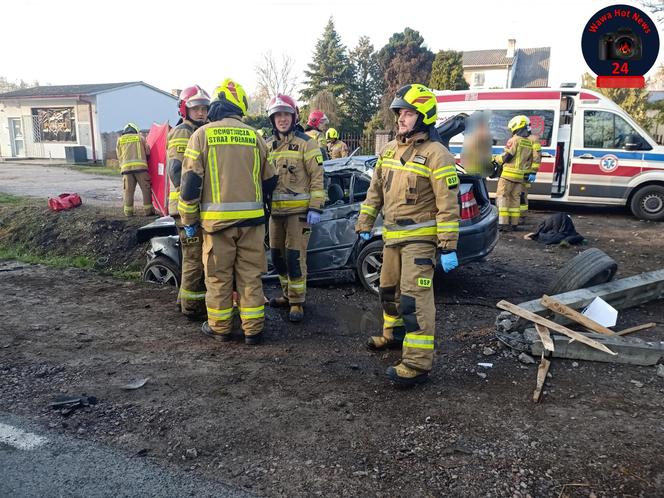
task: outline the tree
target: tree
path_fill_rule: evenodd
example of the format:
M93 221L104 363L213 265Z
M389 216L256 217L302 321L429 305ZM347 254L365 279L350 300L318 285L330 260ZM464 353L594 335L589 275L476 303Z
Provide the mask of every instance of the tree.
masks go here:
M452 50L448 51L441 50L436 55L432 65L431 76L429 87L433 89L442 90L467 90L469 86L463 75L463 71L462 52Z
M257 114L265 112L267 104L272 97L279 93L288 95L292 95L296 87L297 81L294 71L294 62L292 58L282 53L280 62L276 60L271 51L262 54L262 60L260 64L255 67L257 78L257 90L253 97L254 102L251 110Z
M589 73L585 72L582 77L582 87L590 89L598 92L609 98L618 105L633 118L646 129L648 128L650 119L646 114L648 109L648 91L644 88L597 88L594 77Z
M302 116L302 121L306 122L308 114L311 110L316 109L323 111L329 119L329 127L339 127L341 123L342 117L336 97L329 90L322 90L312 97L306 110L307 114Z
M335 29L333 18L330 18L325 28L322 37L317 41L312 62L307 65L309 69L304 71L306 79L301 95L303 99L308 101L324 90L330 92L336 99L342 109L347 109L347 100L353 77L352 70L345 47Z
M384 92L380 111L384 126L391 128L394 124L394 114L389 110L389 106L397 90L404 85L411 83L424 83L429 82L434 55L424 44L424 40L418 31L406 27L403 32L393 34L386 45L378 53L377 58L383 75L384 87Z
M35 80L30 84L25 81L21 78L18 82L14 81L9 81L5 76L0 76L0 93L4 93L9 92L15 90L39 86L39 81Z
M378 110L382 96L383 80L376 52L368 37L364 36L359 39L357 46L349 53L349 59L353 69L354 79L352 83L348 104L349 117L345 121L343 127L345 132L360 133L366 124Z

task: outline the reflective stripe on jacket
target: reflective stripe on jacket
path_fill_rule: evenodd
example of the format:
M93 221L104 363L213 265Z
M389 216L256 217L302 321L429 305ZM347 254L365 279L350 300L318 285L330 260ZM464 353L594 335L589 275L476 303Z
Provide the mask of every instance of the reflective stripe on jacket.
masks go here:
M134 133L128 133L120 136L117 142L116 151L121 171L121 173L128 173L144 171L148 170L147 157L149 154L149 147L144 139L141 135Z

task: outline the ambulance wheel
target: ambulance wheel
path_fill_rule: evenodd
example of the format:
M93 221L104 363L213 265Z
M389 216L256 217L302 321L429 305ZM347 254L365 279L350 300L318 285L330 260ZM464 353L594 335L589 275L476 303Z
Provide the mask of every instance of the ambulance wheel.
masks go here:
M383 244L382 240L375 240L364 247L358 256L356 266L359 279L363 286L370 292L377 295L379 290L380 273L383 261Z
M162 256L157 256L146 264L142 276L142 280L146 282L165 285L172 285L179 288L180 282L180 268L169 258Z
M631 199L630 208L635 217L646 220L653 221L664 221L664 186L660 185L647 185L637 190Z
M569 261L559 270L549 288L548 294L553 295L588 287L608 282L612 280L617 271L617 262L598 248L591 248L580 253Z

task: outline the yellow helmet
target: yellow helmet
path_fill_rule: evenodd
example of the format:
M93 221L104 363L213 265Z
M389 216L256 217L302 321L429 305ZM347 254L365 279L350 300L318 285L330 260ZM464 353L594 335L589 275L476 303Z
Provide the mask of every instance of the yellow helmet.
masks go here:
M528 116L523 115L517 115L512 118L508 123L508 127L512 133L514 133L519 130L526 127L530 124Z
M125 133L137 133L137 135L140 131L139 127L135 124L130 122L125 125L124 130Z
M337 130L333 128L329 128L326 132L326 139L329 140L335 140L339 138L339 134Z
M423 85L419 84L410 84L400 88L397 92L390 106L390 107L397 115L400 109L410 109L422 114L422 123L426 126L432 125L436 122L437 112L437 104L435 95L430 89Z
M214 94L215 100L219 101L224 100L238 108L242 116L246 115L248 108L248 100L247 95L244 89L240 84L229 78L227 78L215 89Z

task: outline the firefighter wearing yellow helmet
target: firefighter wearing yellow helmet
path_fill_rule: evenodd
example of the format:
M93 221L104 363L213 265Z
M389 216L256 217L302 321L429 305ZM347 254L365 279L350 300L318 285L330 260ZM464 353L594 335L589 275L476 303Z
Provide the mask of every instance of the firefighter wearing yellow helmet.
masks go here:
M533 142L528 139L529 133L529 119L523 115L516 115L508 123L508 127L513 136L507 141L503 154L494 156L494 160L502 169L496 192L496 202L499 212L499 229L503 231L510 230L516 230L520 219L520 196L524 180L530 173L533 156Z
M141 189L143 200L143 208L146 216L150 216L155 214L152 202L151 180L148 171L148 165L147 161L150 153L150 148L145 139L140 134L139 127L133 123L127 123L124 128L116 144L116 152L123 179L123 203L125 216L134 216L134 195L137 183Z
M238 294L238 308L246 343L253 345L260 343L264 326L264 298L260 274L267 270L264 249L265 225L264 197L270 194L276 183L275 173L267 161L267 145L255 129L241 121L248 108L248 97L241 85L227 78L215 91L208 115L209 122L196 130L190 138L184 156L178 209L187 236L193 236L201 225L203 237L203 260L205 273L207 320L202 327L202 333L221 341L230 341L233 315L233 289L234 281Z
M382 210L384 247L379 289L384 321L382 336L369 338L368 347L373 350L402 347L402 362L387 370L388 377L397 384L412 385L426 381L433 362L435 327L435 308L432 284L437 258L446 273L459 265L456 252L459 229L459 210L457 196L459 183L454 158L440 142L434 127L437 114L435 94L424 85L410 84L399 89L390 107L396 113L398 130L396 139L388 143L379 154L365 202L362 204L356 230L365 242L370 241L375 220Z
M338 158L347 157L349 153L348 150L348 146L344 142L339 139L339 135L338 131L334 128L329 128L326 132L327 147L330 159L336 159Z

